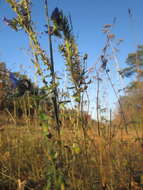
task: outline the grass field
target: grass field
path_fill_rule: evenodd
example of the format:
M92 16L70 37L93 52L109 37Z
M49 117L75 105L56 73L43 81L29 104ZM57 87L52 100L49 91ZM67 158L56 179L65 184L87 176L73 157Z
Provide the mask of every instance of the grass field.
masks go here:
M59 140L54 130L45 135L43 128L38 125L29 125L17 126L12 124L10 125L5 125L1 126L0 135L0 190L31 189L38 190L43 189L48 190L53 189L83 190L99 190L106 189L110 190L143 189L143 146L141 137L137 137L134 131L130 131L127 135L123 129L122 133L119 129L115 134L108 133L109 127L103 131L100 137L97 134L97 126L93 124L92 128L87 129L84 135L82 129L76 127L68 128L63 128L61 132L60 147L58 143Z
M143 45L138 45L135 53L130 53L130 43L123 47L124 54L128 54L126 59L127 67L124 68L120 67L118 59L119 45L124 39L119 39L113 34L116 21L115 15L113 15L113 21L104 25L102 29L104 36L104 43L99 55L96 46L101 45L95 42L95 47L91 52L97 56L97 60L91 61L91 55L86 52L80 52L78 42L81 39L76 35L74 35L71 16L65 14L66 10L62 10L56 6L50 14L48 1L46 0L37 4L40 15L33 13L36 1L26 0L6 0L8 7L3 19L4 24L14 30L10 36L9 44L4 41L4 48L9 49L9 53L4 52L7 60L15 65L22 63L22 59L17 50L20 49L28 55L28 61L23 60L25 65L19 65L19 70L16 68L9 69L5 62L0 62L0 190L143 190L143 122L142 118L143 108ZM15 38L22 42L22 46L28 39L29 43L25 48L16 47L11 40ZM91 24L85 25L85 29L94 27L94 17L88 19L86 11L82 20L91 20ZM36 19L41 17L41 4L45 22ZM128 15L132 23L132 10L128 7ZM85 31L85 39L90 38L90 33ZM131 77L126 87L125 77ZM6 38L5 27L1 27ZM15 30L17 38L12 36ZM94 41L88 43L93 47ZM86 41L82 43L88 48ZM122 55L119 54L119 60L122 59ZM16 55L18 62L13 59ZM18 32L22 34L18 38ZM95 34L95 39L99 36ZM132 76L135 75L135 80Z

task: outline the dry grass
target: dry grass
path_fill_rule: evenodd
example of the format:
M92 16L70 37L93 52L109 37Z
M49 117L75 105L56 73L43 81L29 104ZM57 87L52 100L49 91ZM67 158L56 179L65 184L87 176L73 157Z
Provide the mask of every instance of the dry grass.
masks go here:
M52 130L50 138L44 136L42 128L34 126L26 127L28 126L15 126L3 126L3 130L0 131L0 190L32 189L37 190L43 189L48 190L48 189L91 190L96 190L106 189L110 190L137 189L142 189L143 165L143 150L140 142L136 141L136 137L134 133L130 133L130 135L122 134L122 139L120 132L111 138L110 136L106 135L100 137L96 135L96 126L92 126L92 129L87 130L86 137L83 134L82 130L76 128L70 129L64 128L61 133L62 141L61 149L62 155L62 161L55 160L58 148L56 144L57 140L56 134ZM53 173L56 167L60 169L60 175L64 183L58 187L53 179ZM53 180L51 187L49 179Z

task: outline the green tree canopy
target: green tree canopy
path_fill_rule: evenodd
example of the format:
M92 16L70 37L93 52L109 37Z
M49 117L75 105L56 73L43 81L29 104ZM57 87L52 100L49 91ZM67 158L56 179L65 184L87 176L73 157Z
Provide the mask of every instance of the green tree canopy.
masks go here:
M123 72L124 76L129 77L133 75L134 74L136 74L136 76L138 80L142 80L143 76L143 45L138 45L136 52L132 53L129 54L127 58L126 62L128 66L128 67L123 70Z

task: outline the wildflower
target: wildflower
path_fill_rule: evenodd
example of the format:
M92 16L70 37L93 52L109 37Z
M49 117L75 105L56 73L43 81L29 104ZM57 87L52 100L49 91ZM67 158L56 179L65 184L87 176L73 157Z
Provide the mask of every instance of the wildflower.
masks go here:
M5 16L3 19L3 20L6 25L10 26L11 20L6 18Z
M8 19L5 17L4 16L3 20L5 24L9 26L16 31L18 31L18 26L17 28L18 23L17 19L13 18L14 19Z
M61 11L60 12L58 8L55 8L53 12L52 11L51 20L52 20L58 25L56 26L63 27L61 25L62 23L63 15Z
M58 20L60 15L60 12L58 8L56 7L52 13L51 18L53 20Z

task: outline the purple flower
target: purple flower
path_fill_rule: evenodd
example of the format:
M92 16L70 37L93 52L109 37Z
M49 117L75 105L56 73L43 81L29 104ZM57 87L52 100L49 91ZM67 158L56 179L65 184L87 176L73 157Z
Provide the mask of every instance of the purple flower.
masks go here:
M9 26L16 31L18 30L17 25L18 23L16 19L15 18L11 19L6 19L8 18L4 17L3 20L5 24Z
M3 19L3 20L6 25L10 26L11 24L11 20L6 18L5 16Z
M52 17L53 21L55 18L55 20L59 19L60 13L59 9L57 8L55 8L53 12L52 13L51 19Z

